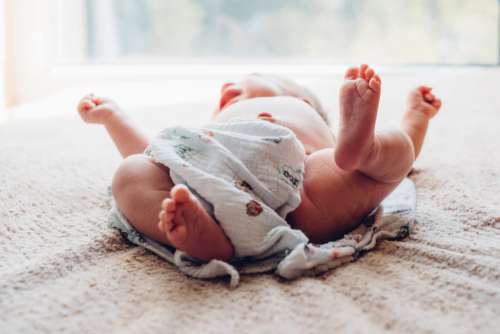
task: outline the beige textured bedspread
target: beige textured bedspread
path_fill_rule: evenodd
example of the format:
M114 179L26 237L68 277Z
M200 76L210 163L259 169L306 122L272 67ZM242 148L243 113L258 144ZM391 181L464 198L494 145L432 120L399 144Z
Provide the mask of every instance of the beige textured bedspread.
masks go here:
M404 91L424 80L434 85L444 101L444 108L433 124L412 178L416 182L418 192L417 223L410 238L402 242L383 242L376 251L367 254L355 262L316 278L304 278L285 283L270 275L244 276L239 287L231 291L223 281L201 281L187 278L170 265L144 250L125 243L117 233L107 228L105 223L108 207L107 186L120 159L102 128L82 124L72 110L64 116L36 120L12 121L0 125L0 332L107 332L134 333L147 331L220 333L225 332L291 333L347 331L373 333L389 331L402 332L499 333L500 324L500 71L493 69L420 71L417 67L404 73L384 75L384 90L380 114L381 124L399 120L404 103ZM206 119L207 104L136 109L136 118L151 134L169 124ZM317 84L323 98L338 89L339 79Z

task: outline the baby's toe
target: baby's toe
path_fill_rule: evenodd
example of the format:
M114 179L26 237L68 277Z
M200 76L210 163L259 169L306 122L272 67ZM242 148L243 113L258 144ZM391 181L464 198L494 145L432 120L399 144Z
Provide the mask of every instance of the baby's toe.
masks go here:
M359 71L360 73L360 77L364 79L366 79L366 72L369 67L367 64L362 64L360 67Z
M174 212L176 208L176 203L173 199L169 198L166 198L162 203L161 207L164 211L169 212Z
M373 91L378 92L380 91L381 83L381 81L378 75L373 75L369 81L369 86Z
M171 196L173 200L177 202L182 203L189 201L190 197L190 192L188 188L183 184L178 184L171 189Z
M158 226L159 230L165 233L168 231L166 224L166 223L163 217L161 217L158 223Z
M359 68L357 67L352 67L348 68L345 74L345 76L344 78L348 80L355 80L359 75Z
M369 81L374 77L375 73L375 71L371 68L368 67L366 71L366 80Z
M166 232L167 232L173 229L175 224L174 220L175 212L167 212L162 210L159 214L159 220L158 227L161 231Z
M168 228L167 229L166 218L166 213L165 211L161 211L158 216L159 220L158 224L158 228L163 232L167 232Z

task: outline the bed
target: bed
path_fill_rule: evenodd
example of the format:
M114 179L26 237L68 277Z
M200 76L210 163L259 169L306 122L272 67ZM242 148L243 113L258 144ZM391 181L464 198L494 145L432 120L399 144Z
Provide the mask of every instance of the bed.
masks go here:
M133 333L150 331L219 333L228 332L291 333L347 331L351 332L474 333L498 333L500 326L500 93L500 70L493 68L411 68L385 74L379 124L396 124L403 110L406 91L420 82L432 84L445 103L442 111L433 122L422 154L410 176L417 186L417 219L410 237L402 241L382 243L356 261L319 276L283 282L272 275L243 276L239 288L229 289L224 279L205 281L188 278L159 257L125 242L117 232L106 227L106 219L110 204L108 186L120 158L102 128L83 124L73 110L60 110L59 114L46 117L14 118L0 124L0 332L4 333L27 332L82 332ZM209 102L136 108L130 112L151 135L166 125L208 120ZM315 87L324 99L337 91L340 78L317 80ZM47 105L34 103L25 112L36 116Z

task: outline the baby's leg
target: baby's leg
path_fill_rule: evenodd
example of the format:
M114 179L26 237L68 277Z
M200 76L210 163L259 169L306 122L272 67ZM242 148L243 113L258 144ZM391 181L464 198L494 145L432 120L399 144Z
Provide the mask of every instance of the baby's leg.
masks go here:
M134 227L148 237L161 243L172 245L199 259L204 260L218 259L227 260L232 257L232 246L217 223L207 214L195 198L189 196L189 190L177 192L170 178L168 168L153 162L144 155L132 155L125 159L120 166L113 179L112 190L118 206ZM165 222L166 217L161 203L172 194L173 203L178 204L174 211L176 216L170 217L169 225L173 227L167 229ZM161 219L159 223L159 212Z
M373 145L369 155L364 159L359 171L381 182L389 183L398 182L407 175L412 166L414 161L418 156L421 150L426 133L429 121L438 111L442 102L429 92L431 89L425 86L421 86L410 92L408 99L408 108L403 118L401 125L402 129L378 133L375 135Z
M362 219L381 203L397 186L409 171L416 156L420 151L427 127L429 119L436 114L441 105L440 100L435 98L427 87L421 87L411 92L409 98L409 107L403 119L402 130L379 133L374 132L380 92L380 78L365 65L360 68L349 69L346 74L346 81L341 90L340 103L341 122L335 150L324 149L312 154L307 158L301 205L287 217L287 221L295 228L302 230L313 242L320 243L339 238L356 227ZM330 160L333 154L335 158L335 164Z
M410 92L407 102L407 110L403 118L401 125L406 134L410 137L414 146L415 154L415 158L417 158L421 150L428 126L429 120L437 114L442 104L440 99L436 98L431 92L432 88L425 86L421 86Z
M403 131L398 130L376 133L374 131L380 93L381 83L380 78L367 65L363 65L359 68L350 68L346 74L346 80L341 90L340 99L340 125L337 145L335 152L335 160L338 166L345 170L358 171L377 181L385 183L397 183L409 172L416 157L420 151L427 127L428 120L438 112L441 102L432 95L427 87L421 87L410 94L409 101L409 109L406 113L403 122Z

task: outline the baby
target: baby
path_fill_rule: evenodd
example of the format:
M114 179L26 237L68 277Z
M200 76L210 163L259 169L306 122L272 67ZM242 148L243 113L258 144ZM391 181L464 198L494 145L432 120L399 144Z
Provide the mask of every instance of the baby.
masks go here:
M213 122L250 121L260 120L282 126L292 131L305 149L303 182L300 188L300 205L286 216L286 221L292 228L301 230L313 243L323 243L340 237L352 230L390 194L407 175L420 152L430 119L436 115L442 102L432 94L430 87L421 86L410 92L406 111L401 121L401 129L374 133L381 90L381 79L368 65L347 69L339 98L339 129L336 139L332 134L327 116L317 98L305 88L285 78L255 74L249 75L238 83L225 83L221 89L220 103L212 115ZM204 261L215 259L227 261L234 256L234 247L218 223L186 185L174 183L169 175L169 168L152 160L143 153L150 143L113 101L88 94L79 102L78 111L84 122L103 124L120 152L124 159L113 178L112 191L118 207L137 230L153 240L172 246Z

